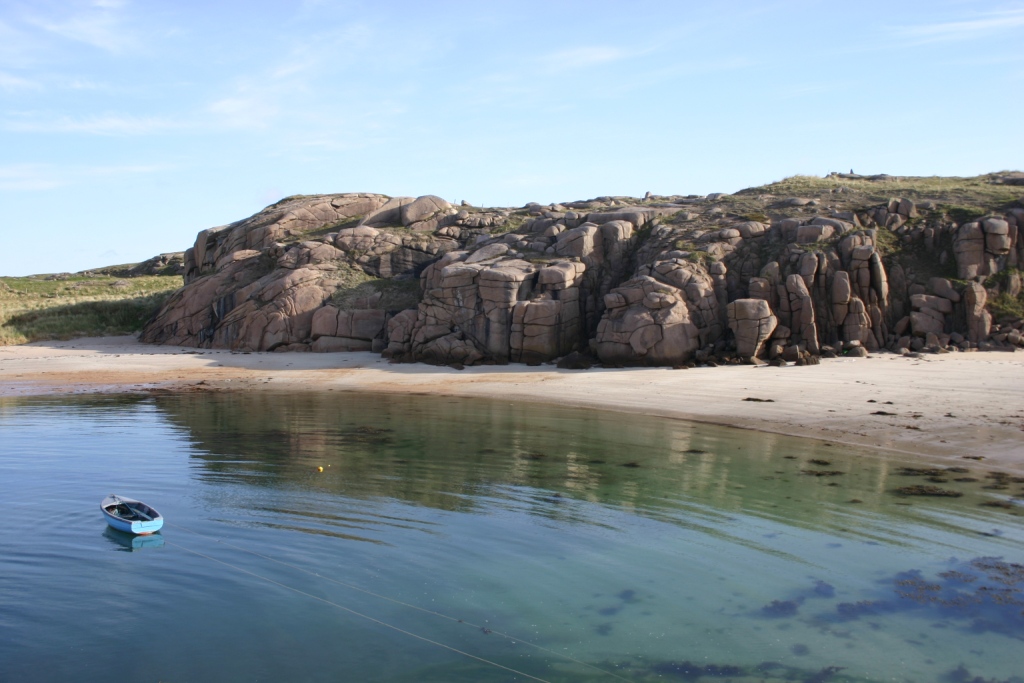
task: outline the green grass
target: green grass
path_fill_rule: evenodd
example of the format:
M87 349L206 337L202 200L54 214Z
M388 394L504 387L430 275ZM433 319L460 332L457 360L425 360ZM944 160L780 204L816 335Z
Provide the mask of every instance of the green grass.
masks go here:
M350 218L330 223L310 231L303 232L292 235L283 239L281 242L286 244L316 240L325 236L333 232L338 232L344 229L358 227L359 223L363 220L364 216L361 215Z
M76 337L128 334L138 331L172 293L183 284L181 276L146 276L128 279L120 279L106 275L92 276L59 276L0 277L0 346L52 339L68 339Z
M989 212L982 208L969 206L947 205L941 205L939 208L951 219L960 225L974 221L986 215Z
M876 232L876 247L880 256L883 257L889 256L902 250L902 246L899 236L885 227L879 227Z
M367 307L366 298L380 294L379 300L368 307L372 308L393 311L415 308L423 296L418 279L398 280L387 278L374 278L358 268L345 263L340 263L334 277L341 284L331 297L331 303L342 309L354 309Z
M1007 292L1002 292L988 301L988 307L996 321L1003 319L1024 319L1024 293L1012 298Z
M515 232L521 229L527 219L531 217L528 211L516 211L509 216L503 224L490 227L489 233L495 235L505 234L511 232Z
M767 185L741 190L736 196L771 194L779 198L793 197L822 198L828 197L829 202L850 205L859 204L863 207L880 204L893 197L903 197L916 201L930 200L955 207L985 207L996 208L1009 206L1018 201L1024 193L1020 187L991 183L992 175L973 177L902 177L881 181L832 177L794 176ZM840 188L846 189L841 193L830 192Z
M1024 290L1014 298L1005 291L1001 291L997 296L988 298L988 308L996 320L1005 319L1024 319ZM983 285L988 288L998 287L1004 289L1011 274L1015 274L1019 277L1024 275L1024 271L1016 268L1009 268L988 278Z
M699 249L698 244L686 239L676 239L673 244L673 249L681 251L687 252L686 260L701 265L708 268L713 260L710 254L705 251Z
M337 290L332 297L332 303L342 309L359 308L363 306L361 300L376 294L381 294L380 299L370 307L377 309L392 311L398 311L416 307L422 297L422 293L418 279L400 280L395 280L384 278L369 278L365 281Z

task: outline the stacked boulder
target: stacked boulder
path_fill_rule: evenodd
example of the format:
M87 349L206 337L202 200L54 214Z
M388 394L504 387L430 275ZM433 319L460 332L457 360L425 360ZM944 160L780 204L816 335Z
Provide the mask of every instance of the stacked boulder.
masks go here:
M736 350L738 355L744 358L753 358L760 355L765 344L770 338L777 326L777 319L772 313L767 301L763 299L739 299L728 304L727 311L730 328L735 336Z
M1015 252L1013 257L1008 259L1017 241L1017 229L1016 220L1011 227L1010 221L997 217L990 216L979 221L973 221L960 226L953 239L953 245L958 271L958 278L968 280L997 273L1010 261L1009 265L1015 265L1017 261Z

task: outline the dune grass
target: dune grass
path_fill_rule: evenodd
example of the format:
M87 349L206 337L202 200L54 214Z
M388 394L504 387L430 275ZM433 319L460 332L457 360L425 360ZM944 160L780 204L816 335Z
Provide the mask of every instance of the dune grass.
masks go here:
M751 195L770 194L780 197L822 197L842 188L841 192L831 200L866 206L882 203L893 197L905 197L915 201L930 200L956 208L966 208L985 207L990 210L1013 204L1024 195L1022 187L993 183L992 180L998 173L974 177L894 177L888 180L876 181L865 179L847 179L836 177L794 176L766 185L743 190L737 195Z
M181 276L146 276L121 279L106 275L42 275L25 277L0 277L0 346L54 339L68 339L77 337L128 334L138 331L173 291L183 285Z

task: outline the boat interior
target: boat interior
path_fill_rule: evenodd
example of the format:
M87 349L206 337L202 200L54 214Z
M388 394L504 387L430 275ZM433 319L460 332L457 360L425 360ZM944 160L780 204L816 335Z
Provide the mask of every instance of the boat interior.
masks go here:
M141 504L137 504L130 506L124 502L120 502L115 504L109 505L104 508L107 512L126 521L149 521L157 517L157 514L147 506Z

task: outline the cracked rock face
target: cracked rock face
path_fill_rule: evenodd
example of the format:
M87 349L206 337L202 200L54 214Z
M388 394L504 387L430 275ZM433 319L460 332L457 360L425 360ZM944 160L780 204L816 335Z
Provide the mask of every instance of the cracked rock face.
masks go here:
M731 212L736 195L632 199L607 197L561 205L502 208L456 207L438 196L398 197L367 193L289 197L237 223L201 231L182 259L185 283L143 329L142 341L252 351L375 351L397 360L452 364L548 362L574 352L613 365L678 365L717 357L806 359L831 350L969 349L1024 344L1020 321L996 321L988 308L994 296L1019 296L1024 248L1019 237L1024 207L957 223L931 203L899 198L868 206L828 207L829 199L780 199L768 193L756 199L762 212ZM901 248L922 254L949 272L944 277L914 272L916 261L900 261Z
M771 337L777 326L777 319L772 313L767 301L763 299L739 299L727 304L727 311L729 326L735 336L737 355L746 358L759 356L765 344Z

